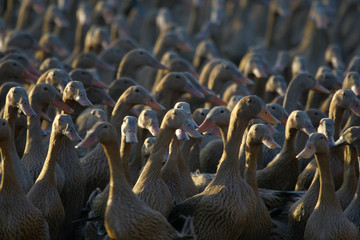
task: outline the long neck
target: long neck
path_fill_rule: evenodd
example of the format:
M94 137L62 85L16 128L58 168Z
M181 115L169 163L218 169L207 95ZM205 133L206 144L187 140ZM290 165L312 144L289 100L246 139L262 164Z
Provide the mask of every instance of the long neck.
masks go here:
M151 152L151 154L139 178L139 179L145 177L153 177L157 178L161 177L161 169L164 156L165 153L175 132L175 129L170 129L165 127L161 129Z
M119 148L119 143L116 139L112 139L114 140L104 143L103 144L104 151L107 157L109 165L110 174L110 178L109 187L110 187L109 194L109 200L113 196L120 193L132 193L132 191L124 173L123 169L123 165L121 160Z
M275 10L275 4L272 4L272 1L270 1L269 11L267 25L265 36L265 44L268 49L273 46L274 42L274 37L275 33L274 29L275 29L276 20L278 16L278 15Z
M345 109L344 108L338 107L336 101L332 101L330 105L329 112L329 118L333 119L334 121L335 128L334 135L334 139L338 139L340 134L341 129L341 125Z
M15 167L13 160L12 153L12 148L11 139L10 141L6 140L8 141L4 141L0 142L0 146L2 162L2 176L0 188L0 192L5 191L15 191L20 192L25 194L17 178ZM12 136L9 137L12 138Z
M164 168L169 168L171 169L178 168L179 154L179 141L176 136L177 135L174 135L169 146L169 156L164 166Z
M55 185L55 179L54 174L56 162L61 145L62 140L65 136L56 132L57 131L53 130L50 137L49 147L47 155L41 172L37 180L38 181L42 179L47 179L51 184Z
M283 106L288 113L290 113L295 110L297 109L297 102L300 98L304 90L308 90L306 89L304 89L299 82L294 79L290 84L288 87L284 100Z
M131 109L133 105L128 104L124 98L120 97L120 98L117 103L113 110L112 115L110 119L111 124L112 123L116 130L118 134L121 134L121 125L124 118L128 113L130 109Z
M3 117L8 123L11 129L11 134L12 138L14 137L15 130L15 126L17 115L17 113L18 109L9 105L10 104L5 104L4 112L4 116ZM15 139L9 139L11 140L9 141L13 141Z
M348 189L350 191L355 192L356 185L357 179L356 174L355 163L357 160L357 152L356 148L352 147L353 146L346 145L345 150L347 154L344 154L345 158L344 165L344 177L343 181L342 188Z
M323 204L329 206L331 206L336 208L341 209L340 205L336 197L334 184L330 169L329 157L329 153L327 151L326 153L316 154L315 155L316 160L318 164L320 177L320 191L318 201L317 203L316 208Z
M138 130L137 134L138 138L138 142L136 145L136 151L130 163L130 168L136 170L134 171L139 172L142 166L142 161L141 163L142 156L141 152L143 144L146 138L148 131L149 130L145 129L139 127Z
M295 154L295 143L296 135L298 131L296 128L292 128L291 126L286 126L285 133L285 139L284 144L282 150L283 151L285 151L290 152Z
M221 126L220 129L221 134L223 143L225 144L227 140L228 126L228 125L226 126Z
M258 155L259 151L261 148L261 144L247 144L245 152L246 152L245 168L244 175L244 179L253 189L255 193L255 194L259 195L258 190L256 178L256 168Z
M131 150L131 143L126 142L126 137L124 136L121 137L120 155L121 160L123 164L123 168L125 176L129 184L133 184L131 182L129 170L129 158Z
M24 155L29 154L31 151L38 150L37 153L42 154L44 150L44 147L42 139L41 123L40 116L38 115L34 117L27 117L27 131L26 144L24 152ZM41 155L44 156L45 158L45 155Z
M229 174L229 171L236 175L236 176L240 177L239 170L239 163L238 158L240 146L242 140L243 134L250 120L251 119L243 119L240 121L235 117L231 117L229 125L229 129L227 135L227 141L224 145L224 149L219 165L216 176L220 176ZM242 119L240 115L238 118Z

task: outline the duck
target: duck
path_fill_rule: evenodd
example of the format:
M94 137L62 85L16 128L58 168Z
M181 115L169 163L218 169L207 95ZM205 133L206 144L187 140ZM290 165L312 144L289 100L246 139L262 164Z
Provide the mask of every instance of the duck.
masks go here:
M98 145L84 157L81 160L82 169L84 170L85 174L86 183L85 192L85 200L89 196L92 191L97 187L104 189L108 183L108 166L106 160L105 155L100 145ZM138 104L145 104L149 106L155 110L163 110L164 108L157 102L154 99L148 91L144 88L140 86L131 86L123 93L117 101L111 116L110 121L116 129L120 130L121 126L119 126L123 119L132 107Z
M139 176L141 169L145 164L145 162L142 162L141 150L145 140L149 134L155 138L158 134L160 129L156 111L149 109L145 109L141 111L141 112L138 118L138 143L136 146L135 154L129 163L129 182L132 187L135 184ZM126 167L125 170L126 172Z
M359 201L358 196L360 186L359 183L358 183L355 195L354 196L350 203L346 208L344 212L348 220L350 220L359 230L360 222L357 214ZM345 131L341 136L344 136L336 142L336 144L340 144L345 143L347 144L351 142L354 144L354 148L356 149L357 157L359 160L358 155L359 155L358 144L358 137L359 127L355 126ZM349 130L352 129L352 131Z
M202 123L199 127L199 132L204 132L211 129L216 126L219 127L221 133L222 139L220 140L215 140L210 142L201 149L200 154L200 168L199 168L202 172L209 173L215 173L220 159L223 151L223 145L226 141L226 138L228 130L231 112L225 107L218 106L211 109Z
M331 69L325 66L320 66L317 71L315 77L318 82L327 89L328 89L332 92L342 88L342 84L341 83L336 76L332 73ZM314 108L319 108L322 102L327 98L327 94L320 93L313 90L310 90L307 100L306 104L305 109Z
M313 178L310 186L304 195L291 206L288 213L288 225L287 230L286 239L304 239L304 232L307 221L313 211L317 201L320 189L320 177L318 169L317 169ZM336 145L335 144L333 136L334 132L334 121L329 118L322 118L318 128L318 132L324 134L327 138L329 147Z
M86 68L84 69L92 68L97 67L95 68L112 71L114 70L112 66L107 63L93 52L82 52L77 55L77 56L72 62L71 66L74 68Z
M60 93L64 93L63 92L66 86L72 79L71 79L66 71L60 69L52 68L43 73L38 80L37 83L45 83L53 85Z
M100 79L104 82L108 84L109 84L115 79L116 75L116 70L125 54L122 50L121 48L114 46L115 47L110 47L102 51L99 55L104 61L108 63L113 67L114 71L110 71L98 70L98 74Z
M160 174L164 154L176 129L181 129L194 137L201 137L201 134L195 130L195 126L192 122L188 114L184 109L176 108L173 113L169 114L167 113L162 121L159 133L148 160L145 165L136 183L133 188L133 192L136 194L146 203L152 208L158 211L167 217L171 210L173 204L171 194ZM181 115L175 118L181 118L183 122L173 121L173 115ZM162 196L159 200L159 193Z
M314 89L321 92L325 94L329 94L329 91L321 85L316 80L313 76L307 73L299 73L292 79L287 89L284 100L283 106L288 113L291 113L292 111L297 109L297 101L300 100L301 94L311 89Z
M303 111L296 110L292 111L287 120L285 128L285 141L281 151L267 166L266 168L257 171L257 182L259 187L268 189L281 190L294 190L299 173L298 166L295 149L295 140L296 134L299 130L303 131L309 135L315 131L315 130L307 114ZM278 173L284 170L284 174L280 174Z
M39 43L42 47L43 46L46 51L42 50L37 51L35 55L36 60L40 62L41 62L47 58L51 57L55 57L59 59L66 57L69 53L68 49L65 46L58 36L54 34L49 33L41 36Z
M61 109L70 112L71 108L66 104L62 101L59 92L52 85L44 83L39 83L32 89L29 95L30 103L34 110L37 116L29 117L27 119L27 129L26 144L25 148L24 153L21 159L22 163L26 166L30 173L34 182L36 180L41 172L46 156L46 146L45 146L42 138L41 119L42 118L50 123L52 120L44 111L43 107L49 104L51 104ZM64 173L59 165L55 163L55 181L59 192L61 192L63 188L65 180Z
M217 49L213 41L209 40L202 40L204 41L199 42L195 50L195 51L192 63L196 70L201 70L202 68L207 62L211 60L219 57L219 54Z
M56 33L55 28L56 26L61 28L68 27L69 27L69 23L65 17L63 13L59 8L57 4L49 4L47 8L44 15L44 21L42 27L42 35L50 33Z
M58 58L54 57L49 57L51 58L47 58L43 61L39 67L39 69L41 72L45 72L49 70L54 68L62 70L67 72L72 70L72 67L68 65L63 64ZM66 66L68 67L65 67Z
M0 84L4 84L4 83L9 81L16 82L22 84L26 82L32 84L30 83L35 83L38 79L38 77L32 74L27 70L25 68L22 64L17 61L10 59L8 60L2 61L0 64L0 71L1 75L0 80Z
M91 74L88 70L80 68L75 68L77 69L74 69L68 74L71 78L72 79L76 81L80 81L82 82L85 89L92 87L104 88L105 89L109 88L105 83Z
M26 193L28 192L33 184L33 181L29 171L24 165L21 161L19 156L16 151L14 136L15 130L15 124L19 108L25 115L30 116L35 116L36 114L32 108L30 104L28 99L28 95L23 87L12 87L8 92L6 96L5 106L4 108L2 117L5 119L10 126L11 130L11 137L10 139L12 160L14 164L14 170L16 174L18 181L23 191ZM4 174L4 168L1 173Z
M269 77L270 78L266 81L264 97L264 101L267 103L271 102L277 95L282 96L284 96L286 92L287 88L287 85L285 80L283 76L281 75L273 75Z
M245 232L250 221L250 217L254 215L256 210L256 195L250 186L244 181L240 175L239 169L238 156L242 135L248 123L252 118L257 117L263 118L273 124L278 122L265 108L265 104L258 96L250 95L241 99L232 112L229 127L227 139L217 172L214 178L203 192L185 200L174 207L168 218L171 224L179 227L180 220L179 215L192 216L194 219L194 230L199 239L207 239L211 238L218 239L235 239Z
M41 74L41 72L36 68L32 65L35 65L34 62L21 52L19 51L20 52L15 52L6 54L3 58L2 57L0 62L2 62L11 59L16 61L22 64L29 73L36 77L39 77Z
M312 133L309 137L306 146L302 152L297 155L297 158L304 157L308 158L314 154L319 167L320 185L319 197L315 207L306 224L304 234L304 239L354 239L354 240L359 238L359 233L357 228L346 217L336 197L334 185L331 174L329 160L329 148L327 139L322 133Z
M357 154L356 147L359 135L359 128L354 126L347 129L341 134L339 138L334 145L346 144L345 148L344 161L344 178L342 186L336 191L336 196L343 210L345 210L353 199L356 192L357 184L357 178L356 174L358 166L356 161L357 159Z
M110 44L110 33L108 29L97 25L92 25L94 26L91 26L86 35L84 41L84 52L88 52L91 51L97 54L98 54L103 50L109 48Z
M268 239L270 234L271 227L272 225L270 215L262 199L259 194L257 185L256 180L256 171L257 155L261 148L259 147L263 144L270 148L281 148L278 144L274 142L268 129L264 124L253 124L247 133L246 144L246 158L245 163L246 167L243 175L245 180L252 188L256 196L256 211L254 217L253 224L249 224L250 230L245 231L240 238L247 239Z
M11 125L4 119L0 118L0 145L3 171L1 184L0 187L0 200L2 203L0 207L2 215L0 222L0 235L1 239L41 239L45 240L50 238L49 231L49 227L40 210L35 207L27 197L18 179L16 172L16 164L14 161L12 152L14 151L12 141Z
M116 128L110 123L98 122L91 130L82 142L77 145L77 148L89 146L93 142L101 142L104 146L108 161L111 174L109 196L106 207L105 216L105 223L106 231L111 239L117 239L169 239L173 239L181 236L167 221L165 217L160 213L151 208L141 200L138 196L134 194L126 178L122 168L122 160L124 160L129 152L131 143L126 142L126 136L125 131L121 136L121 151L119 147L120 144L116 132ZM149 219L145 223L149 223L148 228L141 224L138 219ZM118 216L126 213L131 215L126 218L119 218ZM126 120L121 129L126 129ZM88 141L92 138L96 141ZM119 171L114 171L115 168Z
M58 238L60 227L65 219L65 213L56 184L54 172L55 172L55 166L57 155L60 149L59 139L63 137L68 137L71 141L75 141L79 142L81 139L76 131L70 115L63 114L56 116L53 122L48 153L44 162L44 165L39 175L31 189L27 194L28 199L41 211L49 226L50 235L52 239Z
M190 171L194 172L200 168L200 144L202 140L203 139L190 138L190 140L183 143L181 149L184 160L188 159L188 163ZM198 108L193 111L192 116L196 124L200 126L200 125L205 119L205 118L211 109L203 108ZM193 196L195 194L189 193L189 195Z
M345 110L349 109L356 114L360 113L359 106L360 108L360 103L355 94L351 90L347 89L341 89L336 91L331 101L330 107L329 118L333 119L335 123L334 139L338 139L340 135L341 124ZM343 153L343 146L336 146L330 149L331 155L330 164L333 178L334 178L335 189L339 189L342 183L343 179L343 160L344 162ZM310 184L315 172L316 166L315 160L312 160L303 171L299 176L296 185L296 190L303 190L307 189Z

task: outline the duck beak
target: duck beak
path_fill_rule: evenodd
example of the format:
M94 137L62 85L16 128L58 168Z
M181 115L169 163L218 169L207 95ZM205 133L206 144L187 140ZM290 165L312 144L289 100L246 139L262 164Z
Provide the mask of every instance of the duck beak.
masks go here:
M188 82L185 87L184 90L188 92L192 95L198 98L204 98L205 96L198 90L189 82Z
M185 42L181 42L177 44L177 47L181 50L185 52L190 52L192 51L192 47L187 43Z
M254 74L256 78L263 78L267 77L267 75L263 67L261 66L256 66L253 70L252 74L253 73Z
M261 111L259 112L261 113L258 113L257 117L260 118L265 121L271 124L276 125L280 124L280 121L275 118L265 107L262 107Z
M278 87L277 86L276 91L280 96L285 96L287 89L283 87Z
M252 80L246 77L240 72L236 75L238 76L233 77L232 80L235 83L239 85L245 84L246 85L252 85L255 83Z
M320 93L328 94L330 93L329 90L328 90L324 87L321 85L316 81L316 84L314 90Z
M354 99L352 102L352 104L350 106L350 110L355 114L360 117L360 103L358 99Z
M191 122L192 121L188 120L184 123L182 130L186 131L191 137L196 138L200 138L204 136L200 133L200 132L196 130L194 126Z
M41 111L40 113L40 117L48 122L50 122L51 124L52 120L51 119L45 112Z
M93 106L93 105L89 99L87 98L86 94L82 94L78 96L75 99L75 101L81 105L82 106L89 106L89 107Z
M27 116L35 116L37 115L32 108L28 101L29 100L22 100L19 104L19 109Z
M55 97L55 99L50 103L53 105L56 107L57 107L62 110L67 114L70 114L74 112L75 111L71 108L64 102L62 100Z
M307 143L305 147L296 157L298 159L303 158L307 159L314 155L315 153L315 148L314 144L310 143Z
M211 103L221 106L227 106L227 103L220 98L215 94L212 94L209 100L207 100Z
M175 134L178 140L182 141L186 141L191 139L190 138L186 132L181 129L176 129Z
M158 69L164 69L168 70L170 69L166 66L162 64L158 61L156 59L152 59L154 60L152 61L148 64L148 66Z
M278 131L273 127L274 126L268 123L267 123L265 124L269 131L271 135L274 135L278 133Z
M341 135L338 140L334 143L334 146L338 146L345 143L345 140L342 135Z
M95 135L93 131L90 131L82 141L75 146L76 149L86 148L90 147L95 144L99 142L99 140Z
M288 114L286 113L284 114L283 115L280 120L280 123L284 125L286 125L287 120L288 118Z
M155 110L160 111L165 111L166 109L155 100L151 97L145 102L145 106L146 105Z
M356 94L354 95L359 96L360 91L359 90L359 89L356 85L355 83L353 86L352 84L351 90Z
M127 143L138 143L137 135L135 130L127 130L125 134L125 138Z
M275 142L271 136L266 136L268 137L265 137L262 141L263 144L270 149L277 149L281 148L280 145L279 145Z
M82 139L75 130L76 129L71 128L69 129L67 129L64 134L66 136L72 141L76 142L80 142Z
M111 97L111 96L106 93L105 97L104 98L104 102L103 104L113 108L113 106L114 108L116 104L115 102Z
M158 135L159 131L160 131L159 126L154 124L155 125L151 125L149 129L148 129L152 136L154 136L154 137Z
M215 127L213 128L212 128L204 133L204 135L214 135L219 138L222 138L221 132L219 127Z
M30 65L25 69L28 71L28 72L37 77L37 78L41 76L41 72L37 69L34 67Z
M98 79L94 79L91 83L92 86L104 89L108 89L109 88L108 85L107 85Z
M30 81L36 83L38 79L39 78L28 71L29 70L24 69L24 71L22 75L21 74L21 78L25 79L26 80L32 80Z
M307 134L309 137L312 133L316 132L316 130L313 126L311 122L307 122L305 127L301 128L300 130Z
M206 118L203 122L198 128L198 131L202 132L202 133L207 131L216 127L216 125L212 119L210 118Z
M95 65L95 67L96 67L103 70L108 71L115 71L114 67L104 61L100 59L98 59Z

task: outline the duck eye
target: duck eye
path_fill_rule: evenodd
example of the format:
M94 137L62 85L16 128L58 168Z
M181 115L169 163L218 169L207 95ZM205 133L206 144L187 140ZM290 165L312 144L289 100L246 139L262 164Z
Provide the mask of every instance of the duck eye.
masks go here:
M341 93L343 94L341 95L346 96L346 93L344 92Z
M272 107L273 111L275 108L273 105Z
M141 55L145 54L141 51L138 53Z
M138 89L136 89L135 92L140 92L140 90Z
M46 91L49 89L46 87L42 88Z
M107 125L105 125L104 128L107 128Z
M180 78L179 75L174 76L178 79Z
M2 124L3 126L7 124L5 123L4 121Z
M224 113L224 110L221 110L220 113Z
M206 114L202 113L201 112L201 116L204 116Z
M323 136L321 136L320 139L323 139Z
M315 111L314 115L318 115L317 111L316 113Z
M299 117L298 113L297 115L296 113L295 117Z
M227 70L231 69L227 66L224 68Z
M247 103L250 103L252 102L252 99L250 98L249 97L247 101L249 102Z
M15 63L12 64L13 66L17 66L17 64Z

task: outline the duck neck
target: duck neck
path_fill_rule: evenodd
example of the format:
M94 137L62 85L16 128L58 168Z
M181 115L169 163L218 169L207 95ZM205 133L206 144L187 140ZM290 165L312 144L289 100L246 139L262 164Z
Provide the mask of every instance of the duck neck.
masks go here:
M56 185L55 178L54 174L57 157L60 149L62 140L65 136L53 130L50 137L49 147L47 155L41 172L38 177L37 181L43 179L47 179L52 185Z
M115 127L117 134L121 135L121 128L122 122L124 118L129 111L133 106L132 104L128 104L125 100L124 98L120 97L120 98L117 103L113 110L110 120L110 123Z
M222 138L223 144L225 144L227 140L228 126L229 125L220 127L220 130Z
M290 84L286 92L283 104L283 106L288 113L290 113L295 110L297 109L297 103L301 96L304 90L308 90L306 89L304 89L296 78L290 82Z
M244 179L253 189L255 193L257 196L259 195L258 190L256 178L256 171L258 154L261 147L261 144L247 144L245 152L246 156L245 164Z
M12 147L11 140L7 139L8 140L2 141L1 140L0 145L2 164L2 176L0 188L0 192L5 191L16 191L25 194L17 178L15 167L13 160L12 153ZM12 138L12 136L9 137Z
M171 141L169 147L169 155L167 160L164 166L164 168L174 169L178 168L179 157L179 141L176 136L175 134Z
M243 134L250 120L248 119L236 120L239 118L241 119L241 115L235 118L231 117L229 125L229 129L227 135L227 140L224 144L224 150L221 158L219 164L216 176L220 175L228 175L230 170L235 176L240 177L238 155L239 155L240 145L242 141Z
M355 192L357 179L356 175L355 162L356 160L357 162L357 152L356 148L349 145L345 145L345 150L347 154L344 154L345 158L344 165L344 177L342 187L343 188L347 189L352 192Z
M30 152L35 150L38 154L42 155L43 153L44 148L42 139L41 122L40 117L38 114L37 116L31 117L27 117L27 129L26 144L24 152L24 155L29 154Z
M340 205L336 197L334 184L330 169L329 157L329 152L324 152L326 153L319 153L315 154L315 157L319 168L320 184L320 188L319 197L317 203L316 208L323 204L329 206L335 207L336 208L341 209Z
M171 129L164 127L166 128L161 128L161 129L155 142L149 158L148 159L140 176L139 179L143 176L146 177L151 176L156 178L160 178L161 176L161 170L164 157L166 151L175 132L175 129Z
M265 46L269 49L274 46L274 42L275 28L276 21L278 17L278 15L276 11L276 8L275 3L274 5L272 1L270 1L269 12L268 17L268 21L265 34Z
M287 125L285 131L285 139L283 147L281 151L285 151L290 152L295 155L296 155L295 150L295 143L296 135L298 131L298 129L294 128L290 127L292 126Z
M142 155L142 147L145 140L146 139L148 130L143 128L138 127L138 133L137 131L138 142L136 145L136 151L130 163L130 169L133 169L137 174L140 170L142 166L142 161L141 163Z
M4 114L3 117L5 118L8 123L11 129L11 136L10 141L14 142L14 141L15 125L16 122L18 109L15 107L10 106L9 104L5 104Z
M334 129L334 139L338 139L340 134L341 129L341 125L345 109L337 106L337 105L336 101L332 101L330 105L329 112L329 118L330 118L334 120L335 131Z
M126 190L126 194L128 192L132 192L132 191L123 170L123 166L120 155L119 146L119 142L115 139L111 140L113 141L109 141L103 144L104 151L106 155L108 160L110 173L109 192L109 199L116 194L121 193L125 193L122 191Z
M132 184L131 182L129 170L129 158L131 150L131 143L126 142L126 138L125 136L121 136L122 140L120 147L120 157L123 164L123 171L127 180L130 186Z

